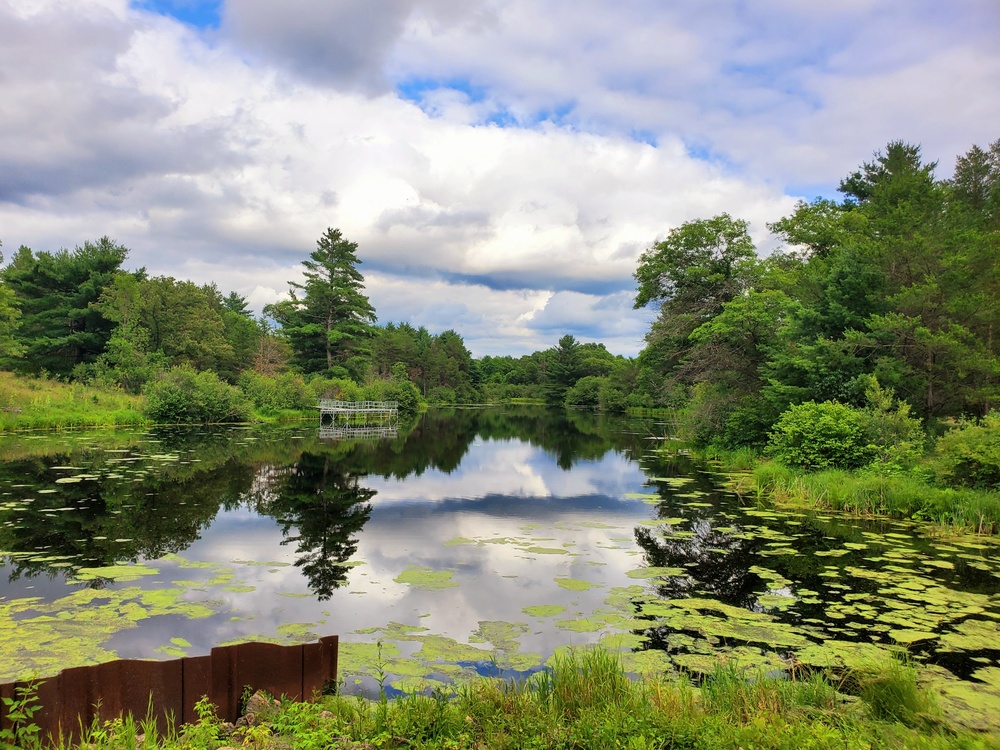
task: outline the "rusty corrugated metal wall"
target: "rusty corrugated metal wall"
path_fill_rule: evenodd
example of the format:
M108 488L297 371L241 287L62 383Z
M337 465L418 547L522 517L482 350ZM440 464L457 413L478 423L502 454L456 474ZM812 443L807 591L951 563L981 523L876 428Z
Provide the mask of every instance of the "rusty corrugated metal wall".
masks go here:
M37 683L37 694L41 708L31 721L42 730L42 735L80 737L80 725L88 726L96 716L104 721L130 712L136 719L143 719L151 708L162 731L170 716L177 722L192 723L198 719L193 706L205 695L214 704L221 719L233 722L238 718L241 698L245 690L263 690L276 697L283 695L293 699L308 699L336 682L339 636L328 636L315 643L287 646L262 643L250 643L214 648L210 655L167 661L121 660L93 666L70 668ZM28 686L27 682L0 684L0 698L15 698L17 689ZM0 728L10 728L7 706L0 701Z

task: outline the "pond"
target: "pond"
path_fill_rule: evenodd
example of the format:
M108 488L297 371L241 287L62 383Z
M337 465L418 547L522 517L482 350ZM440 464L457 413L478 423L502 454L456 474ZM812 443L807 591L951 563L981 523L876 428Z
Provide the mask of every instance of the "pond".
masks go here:
M863 666L901 649L923 663L949 711L962 711L973 726L1000 715L1000 546L994 538L943 536L919 524L757 506L725 490L725 479L676 450L657 421L613 419L582 412L509 407L430 412L395 436L322 436L316 426L27 433L0 438L0 683L117 658L162 658L206 654L213 646L252 640L292 643L340 634L343 690L365 694L433 689L470 673L519 677L538 671L556 650L599 643L620 651L629 671L705 673L723 657L754 670L784 674L793 663L806 668Z

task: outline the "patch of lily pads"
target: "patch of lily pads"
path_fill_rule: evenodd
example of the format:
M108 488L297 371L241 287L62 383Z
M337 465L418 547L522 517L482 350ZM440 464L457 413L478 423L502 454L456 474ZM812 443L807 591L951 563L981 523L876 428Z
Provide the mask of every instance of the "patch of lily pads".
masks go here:
M537 668L542 664L542 655L521 652L518 638L529 630L523 623L511 623L500 621L481 621L477 629L469 635L467 643L429 632L427 628L393 622L381 627L367 628L357 634L378 638L374 642L341 640L339 666L344 679L357 681L365 677L375 679L382 685L406 692L417 692L446 685L477 674L479 669L489 665L524 673ZM404 655L403 645L415 644L416 650L409 646L405 649L411 656Z
M453 581L453 572L448 570L436 570L427 567L411 565L403 571L393 580L397 583L404 584L420 589L435 590L457 587L460 585Z

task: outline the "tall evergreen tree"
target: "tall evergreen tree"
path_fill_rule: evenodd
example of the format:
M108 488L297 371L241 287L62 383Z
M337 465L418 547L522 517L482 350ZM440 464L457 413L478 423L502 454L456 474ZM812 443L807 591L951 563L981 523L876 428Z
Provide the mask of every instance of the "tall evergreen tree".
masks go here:
M306 270L304 283L291 282L291 299L265 307L265 312L279 323L293 350L296 364L305 372L325 372L337 376L359 376L361 368L361 360L368 351L367 343L374 335L375 311L364 292L364 277L356 268L361 262L356 255L357 243L346 240L338 229L328 229L317 242L317 248L303 264Z
M15 338L15 332L19 324L20 312L17 306L14 293L0 280L0 356L19 356L23 351L23 347ZM0 253L0 264L4 258Z
M566 393L577 381L584 372L580 349L581 346L572 335L565 335L559 341L558 346L549 351L547 375L544 389L546 402L552 405L563 405Z
M92 306L111 283L128 254L128 249L105 236L95 242L86 242L71 252L64 249L55 253L34 251L23 246L16 252L9 265L0 273L0 277L14 294L21 311L21 323L15 334L17 343L24 348L24 358L7 363L12 367L36 372L44 370L55 374L68 375L77 364L93 362L104 350L115 324Z

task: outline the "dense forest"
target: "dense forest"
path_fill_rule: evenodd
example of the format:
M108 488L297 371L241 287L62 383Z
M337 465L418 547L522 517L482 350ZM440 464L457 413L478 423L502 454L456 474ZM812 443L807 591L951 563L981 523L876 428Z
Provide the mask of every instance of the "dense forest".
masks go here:
M767 227L785 244L781 250L761 258L744 221L726 214L684 223L650 246L638 260L636 307L652 306L659 312L636 359L613 355L600 343L581 343L568 334L548 349L528 355L473 358L458 331L432 332L405 322L380 324L365 291L356 244L329 228L304 263L304 281L289 284L289 299L267 307L256 319L242 296L219 288L122 268L129 250L107 237L55 252L18 248L0 273L0 366L8 370L144 394L151 417L169 421L244 419L251 413L303 408L321 395L397 398L407 406L537 399L553 405L579 405L615 411L637 408L670 408L691 440L732 448L764 445L791 408L830 403L932 428L956 419L985 417L1000 396L1000 140L985 150L975 146L958 159L951 180L937 179L935 162L924 162L919 147L899 141L890 143L839 183L843 199L800 202L792 214ZM188 409L196 392L203 403L198 409Z

